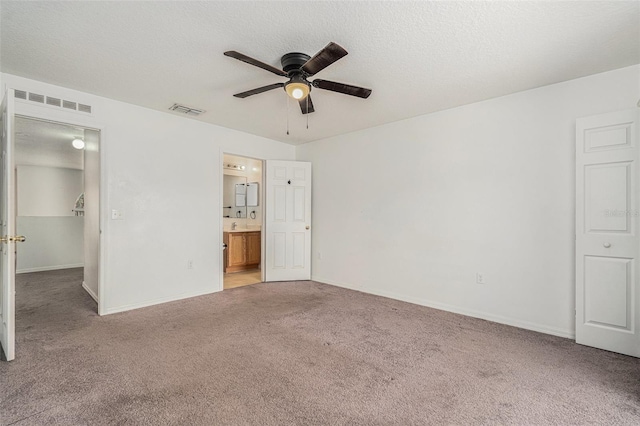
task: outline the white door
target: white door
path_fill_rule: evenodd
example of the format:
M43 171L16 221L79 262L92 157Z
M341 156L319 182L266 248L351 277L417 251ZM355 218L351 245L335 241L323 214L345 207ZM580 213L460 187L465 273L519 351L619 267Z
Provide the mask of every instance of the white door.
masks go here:
M638 278L640 243L640 215L638 162L640 158L638 145L639 119L639 109L634 109L578 119L576 127L576 342L582 344L633 356L640 357L640 289Z
M14 114L14 91L10 88L5 95L2 102L2 128L0 146L0 234L1 238L0 247L1 254L0 265L0 276L1 286L0 299L1 332L0 341L7 361L14 359L15 355L15 245L13 244L16 226L15 221L15 191L13 150L14 146L13 134Z
M311 163L290 161L274 161L268 160L266 164L266 199L265 230L266 238L265 281L276 281L309 280L311 276Z

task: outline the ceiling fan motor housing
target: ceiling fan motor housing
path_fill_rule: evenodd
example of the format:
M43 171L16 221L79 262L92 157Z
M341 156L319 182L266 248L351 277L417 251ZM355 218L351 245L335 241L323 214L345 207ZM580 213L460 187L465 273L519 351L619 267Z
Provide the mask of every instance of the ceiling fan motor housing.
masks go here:
M296 87L301 89L306 93L302 96L305 98L310 91L312 86L306 79L307 76L301 68L311 58L307 54L296 52L286 54L281 58L281 62L283 69L289 76L289 81L284 86L284 90L291 95L291 93Z
M301 68L311 57L307 54L296 52L291 52L293 53L288 53L282 56L281 61L282 66L284 71L291 75L292 71L295 74L302 73Z

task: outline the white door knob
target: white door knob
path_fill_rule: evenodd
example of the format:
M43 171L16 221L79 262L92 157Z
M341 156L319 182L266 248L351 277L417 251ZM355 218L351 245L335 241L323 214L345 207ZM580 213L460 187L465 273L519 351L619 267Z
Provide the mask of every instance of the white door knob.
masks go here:
M606 248L610 248L611 246L611 244L607 242L602 245Z

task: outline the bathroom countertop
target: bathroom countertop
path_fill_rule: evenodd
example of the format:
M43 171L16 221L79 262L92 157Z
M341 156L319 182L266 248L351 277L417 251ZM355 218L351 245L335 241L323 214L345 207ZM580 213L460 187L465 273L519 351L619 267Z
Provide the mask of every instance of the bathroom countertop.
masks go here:
M237 227L234 231L230 228L224 228L223 231L226 232L234 233L243 232L259 232L261 231L261 227L257 226L259 227L246 227L248 228L242 227Z

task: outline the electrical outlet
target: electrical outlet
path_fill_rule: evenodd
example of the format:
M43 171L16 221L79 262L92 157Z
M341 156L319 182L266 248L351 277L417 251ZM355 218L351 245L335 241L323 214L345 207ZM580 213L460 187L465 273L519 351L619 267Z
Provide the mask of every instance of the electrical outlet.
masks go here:
M482 273L478 272L476 275L476 283L479 284L486 284L485 279L485 275Z
M187 265L187 269L193 269L193 262L192 260L188 260Z
M123 220L124 218L124 210L112 209L111 215L111 219L114 220Z

